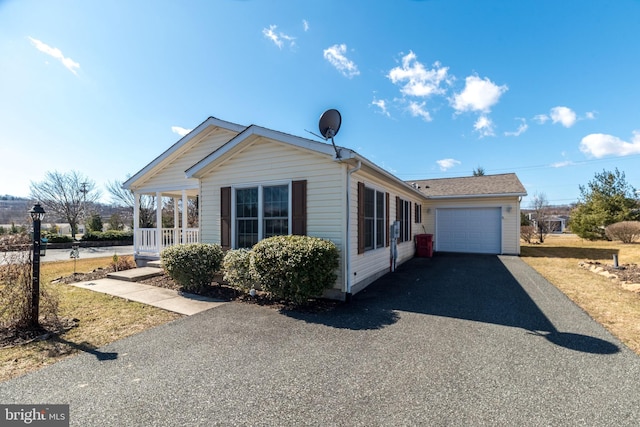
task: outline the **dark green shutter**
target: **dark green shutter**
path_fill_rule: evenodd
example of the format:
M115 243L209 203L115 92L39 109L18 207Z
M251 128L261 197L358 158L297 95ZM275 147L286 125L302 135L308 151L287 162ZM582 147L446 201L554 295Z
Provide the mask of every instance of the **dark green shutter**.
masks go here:
M231 249L231 187L221 187L221 198L220 203L221 209L220 213L221 221L221 247L226 250Z
M306 235L307 231L307 180L292 181L292 234L297 235Z

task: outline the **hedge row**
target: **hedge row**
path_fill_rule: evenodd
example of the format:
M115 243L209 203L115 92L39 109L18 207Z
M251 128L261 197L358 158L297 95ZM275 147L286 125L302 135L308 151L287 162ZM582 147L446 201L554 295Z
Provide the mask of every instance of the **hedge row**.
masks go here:
M90 231L84 234L82 238L83 241L133 241L133 231L108 230L103 232L97 231Z
M230 285L246 292L254 288L265 290L277 298L281 298L299 304L305 304L310 298L321 296L324 290L332 287L335 283L338 264L338 249L333 242L313 237L288 235L271 237L258 242L251 250L245 249L230 250L224 255L219 245L202 244L178 245L167 248L161 254L162 261L168 274L187 291L200 291L210 285L215 275L222 265L224 272L224 278Z

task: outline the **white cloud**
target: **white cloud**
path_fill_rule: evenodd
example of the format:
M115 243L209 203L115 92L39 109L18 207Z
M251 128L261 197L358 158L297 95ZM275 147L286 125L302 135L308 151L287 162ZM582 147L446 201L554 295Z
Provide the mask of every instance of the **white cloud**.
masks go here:
M417 60L417 56L412 52L410 52L402 58L402 66L391 69L387 76L392 83L401 85L401 93L408 96L423 97L445 93L446 89L441 86L444 84L450 84L452 79L448 75L448 67L443 67L439 62L435 62L432 69L426 69L424 65Z
M508 86L504 85L498 86L487 78L482 79L475 75L465 78L465 87L463 91L455 95L451 100L452 106L458 113L468 111L489 112L492 106L498 102L502 94L508 90Z
M181 136L181 137L186 135L187 134L193 130L191 129L187 129L182 127L176 126L172 126L171 129L171 131Z
M568 160L564 161L563 161L552 163L550 166L554 168L559 168L568 166L573 165L573 162Z
M490 136L494 136L494 125L490 118L484 115L481 115L474 124L474 130L479 133L481 137Z
M615 136L604 134L589 134L582 139L579 147L582 152L593 157L600 158L610 155L617 156L624 156L636 154L640 154L640 131L635 130L631 142L626 142Z
M389 113L387 108L386 101L384 100L375 100L375 98L372 102L372 105L377 106L382 114L388 117L390 117L390 113Z
M306 19L302 19L304 20L302 21L304 30L306 33L309 29L309 24L307 20Z
M275 25L270 25L268 29L266 28L263 29L262 32L264 36L272 41L278 48L282 49L284 42L285 41L289 42L290 47L295 47L295 37L293 37L281 32L276 32L277 26Z
M28 37L32 44L40 51L58 60L70 71L75 75L77 75L77 71L81 65L70 58L64 56L60 49L52 47L46 44L39 40L35 39L31 37Z
M421 117L425 121L429 122L433 120L432 119L430 114L425 108L425 102L419 103L412 101L409 104L408 109L413 117Z
M519 125L517 130L512 132L505 132L504 135L507 136L518 136L525 132L528 128L528 124L527 124L525 119L523 118L516 118L521 121L521 124Z
M596 112L593 111L585 113L585 119L590 120L594 120Z
M324 58L330 62L340 73L349 78L360 74L356 64L345 56L347 49L346 44L336 44L324 50L323 53Z
M540 114L533 117L533 120L539 124L543 124L550 120L549 116L548 116L544 114Z
M574 125L576 121L576 115L574 111L567 107L562 106L558 106L551 109L550 113L550 117L553 123L561 123L564 127L568 128Z
M462 163L459 161L451 158L447 158L445 159L438 160L435 162L439 165L440 169L440 170L445 171L452 168L457 165L459 165Z

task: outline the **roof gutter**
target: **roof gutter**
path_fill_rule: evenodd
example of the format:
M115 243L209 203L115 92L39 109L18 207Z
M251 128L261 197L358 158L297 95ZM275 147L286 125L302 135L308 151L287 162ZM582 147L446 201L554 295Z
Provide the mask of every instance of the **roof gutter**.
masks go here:
M526 193L496 193L494 194L486 194L464 195L443 195L433 196L425 195L429 199L450 199L454 198L458 199L477 198L505 197L521 197L526 195Z

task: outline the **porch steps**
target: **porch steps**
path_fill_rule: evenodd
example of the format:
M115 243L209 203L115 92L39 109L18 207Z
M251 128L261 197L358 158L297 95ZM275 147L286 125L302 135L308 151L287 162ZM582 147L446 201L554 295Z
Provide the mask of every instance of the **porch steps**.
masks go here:
M159 276L163 274L163 270L161 268L151 267L141 267L122 271L109 273L107 274L107 278L112 279L132 282L136 282L147 279L152 277Z
M151 261L148 261L146 264L147 267L152 267L162 269L162 261L160 260L155 260Z

